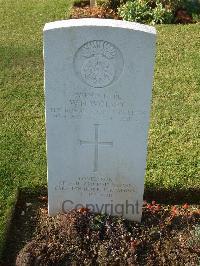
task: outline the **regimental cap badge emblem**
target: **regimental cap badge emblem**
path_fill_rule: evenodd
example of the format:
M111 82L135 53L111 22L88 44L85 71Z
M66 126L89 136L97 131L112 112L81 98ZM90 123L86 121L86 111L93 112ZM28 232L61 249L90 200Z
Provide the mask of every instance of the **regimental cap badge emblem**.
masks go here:
M109 85L113 82L118 79L123 69L124 64L122 55L120 51L116 46L109 42L101 40L95 40L86 43L78 49L75 55L74 60L74 64L75 70L80 79L88 85L97 88L101 88L105 87Z

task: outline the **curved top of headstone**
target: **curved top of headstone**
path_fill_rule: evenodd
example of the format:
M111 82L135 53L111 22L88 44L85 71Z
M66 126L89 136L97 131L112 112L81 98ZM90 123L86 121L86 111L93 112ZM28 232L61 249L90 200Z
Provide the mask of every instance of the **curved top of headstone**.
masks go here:
M154 27L138 23L125 21L119 20L107 19L89 18L85 18L83 19L75 19L63 20L47 23L45 24L44 31L47 31L59 28L63 28L87 26L104 27L121 28L128 29L145 32L151 34L156 34L156 30Z

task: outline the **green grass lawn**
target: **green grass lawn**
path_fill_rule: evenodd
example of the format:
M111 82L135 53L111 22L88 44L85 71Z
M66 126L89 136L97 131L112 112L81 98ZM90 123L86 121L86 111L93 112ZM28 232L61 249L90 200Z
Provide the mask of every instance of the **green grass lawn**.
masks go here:
M7 222L16 196L16 187L32 189L46 185L45 125L44 119L43 71L42 48L42 28L46 22L67 18L72 0L17 0L0 0L1 31L0 36L0 57L1 119L0 146L1 150L0 173L0 254L2 250ZM199 124L200 77L199 73L200 55L200 25L157 26L158 34L158 41L151 123L149 139L149 147L146 180L146 187L161 188L187 188L200 188L198 152L200 144L199 132L200 132Z
M200 188L200 107L200 76L199 72L200 62L200 24L195 25L169 25L157 26L158 36L157 56L154 83L152 112L151 119L151 125L149 137L148 159L146 179L146 187L159 187L179 189Z
M68 17L72 0L20 0L16 1L12 0L0 0L0 13L1 21L0 44L0 77L1 99L1 133L0 137L1 141L0 146L1 150L0 175L0 252L1 254L7 220L10 214L10 209L13 204L17 187L28 187L33 188L37 186L46 185L46 167L45 144L44 106L43 83L42 37L42 30L45 23L60 19L64 19Z

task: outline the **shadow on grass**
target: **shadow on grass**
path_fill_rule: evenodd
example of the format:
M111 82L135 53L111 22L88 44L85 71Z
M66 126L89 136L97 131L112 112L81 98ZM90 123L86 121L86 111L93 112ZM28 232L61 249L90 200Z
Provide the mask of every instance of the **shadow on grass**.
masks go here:
M18 195L18 199L16 205L13 215L12 221L11 221L3 256L3 260L1 265L15 265L15 259L18 253L25 244L32 239L38 221L37 217L39 208L47 207L47 187L39 187L32 189L25 188L21 190ZM165 204L169 204L173 205L175 204L180 205L185 203L192 204L199 204L200 202L199 198L200 192L198 189L176 190L156 189L158 190L150 189L146 189L144 195L144 199L149 202L153 200L159 203Z
M37 225L37 221L38 210L43 207L47 207L47 189L44 187L39 187L35 189L23 189L19 191L17 201L7 233L7 237L3 252L3 255L0 261L0 266L10 266L15 265L15 259L18 253L24 246L27 242L31 240L35 231Z
M191 204L200 204L200 188L193 188L183 189L173 188L169 189L161 188L157 188L151 187L153 188L145 188L144 195L144 200L149 201L155 200L159 203L165 204L169 204L174 205L172 204L177 204L177 205L186 203ZM33 190L34 189L25 188L21 190L20 189L19 198L20 198L24 200L27 200L32 197L37 197L41 195L43 195L47 196L47 188L45 187L37 187Z
M158 202L159 203L165 204L178 205L186 203L191 204L200 204L200 189L196 188L180 189L176 188L178 189L172 188L173 189L156 188L158 189L150 188L146 188L144 194L144 198L146 201L150 201L154 200Z

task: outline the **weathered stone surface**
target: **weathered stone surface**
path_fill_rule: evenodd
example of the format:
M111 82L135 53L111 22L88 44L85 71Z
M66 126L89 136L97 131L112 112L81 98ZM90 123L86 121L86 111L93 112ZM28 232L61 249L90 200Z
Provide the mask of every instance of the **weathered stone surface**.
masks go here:
M59 212L64 212L75 207L86 206L97 212L105 212L115 215L122 215L129 219L140 221L143 198L144 180L146 160L147 142L155 50L155 29L149 26L123 21L95 19L80 19L74 20L60 21L46 24L44 30L45 91L46 103L47 147L48 166L49 214L53 215Z

